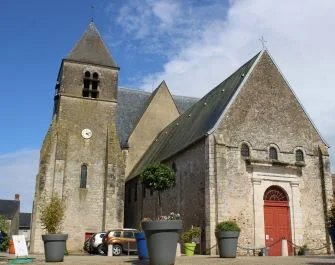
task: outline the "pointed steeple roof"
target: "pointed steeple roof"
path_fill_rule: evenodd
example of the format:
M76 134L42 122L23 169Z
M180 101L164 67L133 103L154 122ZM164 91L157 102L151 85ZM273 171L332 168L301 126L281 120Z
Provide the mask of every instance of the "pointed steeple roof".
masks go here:
M112 67L118 67L112 57L104 43L100 35L100 34L95 26L94 22L90 22L89 26L81 38L76 44L69 54L66 58L67 59L71 60L85 63L89 63Z

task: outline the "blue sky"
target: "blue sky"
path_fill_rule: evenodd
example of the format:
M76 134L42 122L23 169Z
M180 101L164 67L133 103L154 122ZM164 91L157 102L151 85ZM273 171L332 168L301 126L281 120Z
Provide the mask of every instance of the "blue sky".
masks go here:
M0 199L13 199L16 192L21 194L22 209L27 212L31 210L40 147L51 120L55 82L61 61L70 51L87 27L92 15L91 5L94 5L94 21L120 68L119 86L145 89L150 91L164 79L174 94L201 97L262 48L259 39L262 35L267 41L266 45L303 105L321 133L331 146L335 143L335 123L332 118L335 108L333 82L335 75L333 64L335 57L333 50L335 39L332 35L335 24L332 11L335 7L335 1L325 0L321 4L310 0L284 1L240 0L233 1L211 0L132 0L30 1L2 0L0 12L0 46L2 53L0 64L2 76L2 98L0 107L2 130L0 130Z

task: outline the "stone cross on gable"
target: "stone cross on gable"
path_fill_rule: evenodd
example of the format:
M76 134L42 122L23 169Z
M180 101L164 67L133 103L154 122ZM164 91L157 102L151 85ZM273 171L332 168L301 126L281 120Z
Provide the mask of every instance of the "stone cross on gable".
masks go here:
M266 48L265 42L266 43L267 42L262 35L261 38L258 40L260 41L262 45L262 49L265 50Z

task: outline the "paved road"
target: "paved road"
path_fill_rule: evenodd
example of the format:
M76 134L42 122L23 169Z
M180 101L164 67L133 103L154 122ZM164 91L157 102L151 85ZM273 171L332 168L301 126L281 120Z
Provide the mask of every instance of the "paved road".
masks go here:
M335 256L308 256L300 257L302 256L290 257L238 257L235 259L222 259L215 256L199 256L189 257L184 256L180 257L177 257L175 265L206 265L210 264L216 265L216 264L249 265L318 265L335 264ZM36 256L33 255L36 259L33 265L49 264L76 265L115 265L119 264L130 265L147 265L150 263L143 261L139 261L136 256L109 257L103 256L76 255L66 256L64 262L60 263L46 263L43 256L40 255ZM0 252L0 264L7 264L7 257L3 257Z

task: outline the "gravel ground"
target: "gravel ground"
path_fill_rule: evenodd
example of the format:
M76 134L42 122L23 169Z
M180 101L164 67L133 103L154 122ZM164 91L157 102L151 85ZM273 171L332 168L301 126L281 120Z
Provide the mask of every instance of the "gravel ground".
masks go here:
M215 256L196 256L190 257L182 256L176 258L176 265L193 265L222 264L245 265L296 265L318 265L335 264L335 256L307 256L285 257L255 257L251 256L247 257L238 257L234 259L222 259ZM48 264L77 265L77 264L84 265L115 265L119 264L138 265L149 265L149 263L145 261L139 261L136 256L106 257L108 256L79 255L71 255L65 257L64 262L58 263L46 263L44 260L44 256L40 255L32 255L30 256L36 258L32 264L40 265L41 264ZM5 253L0 253L0 264L8 264L7 258L13 258L13 256Z

